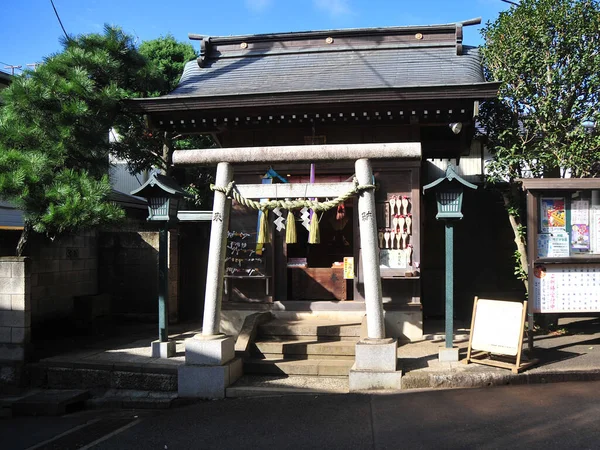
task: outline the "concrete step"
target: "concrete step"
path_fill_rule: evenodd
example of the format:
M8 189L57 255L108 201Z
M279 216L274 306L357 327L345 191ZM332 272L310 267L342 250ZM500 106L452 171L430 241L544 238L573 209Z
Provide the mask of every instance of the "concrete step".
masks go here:
M110 389L102 394L90 399L86 401L86 407L94 409L108 408L111 409L115 408L138 409L169 409L178 396L176 392L166 392L120 389Z
M309 359L260 359L252 358L244 362L244 373L249 374L267 374L290 375L327 376L347 377L350 369L355 362L352 360L331 360Z
M308 394L312 395L331 394L343 394L349 392L348 379L344 377L310 376L283 376L245 375L234 384L226 389L226 397L247 397L270 396L291 395Z
M40 387L54 389L88 389L99 390L114 389L137 390L165 392L177 392L177 365L140 367L135 365L101 364L92 364L88 363L80 365L73 363L52 362L52 365L39 364L35 366L35 385Z
M353 360L355 355L355 349L356 343L354 340L334 341L323 341L319 342L314 339L274 339L262 340L254 343L252 347L253 354L257 356L262 356L274 359L279 358L312 359L342 359Z
M44 416L58 416L78 411L85 407L85 402L91 394L87 390L69 389L63 390L49 389L47 390L41 390L25 396L15 401L12 405L12 415L19 415Z
M354 322L341 322L317 319L291 320L277 319L259 326L259 336L265 337L268 336L284 336L330 338L337 338L338 340L355 339L359 339L361 332L361 324Z

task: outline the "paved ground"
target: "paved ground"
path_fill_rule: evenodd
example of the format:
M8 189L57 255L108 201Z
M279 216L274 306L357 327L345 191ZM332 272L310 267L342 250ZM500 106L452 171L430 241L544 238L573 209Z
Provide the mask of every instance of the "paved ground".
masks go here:
M600 379L600 318L594 317L560 319L557 331L538 334L535 338L535 350L533 356L541 361L538 365L517 376L512 375L510 371L476 364L465 365L461 363L439 363L438 358L438 348L444 345L442 331L429 333L424 341L401 345L398 350L399 361L404 374L403 387L410 388L445 387L468 387L510 383L514 384L550 381L570 381L588 379ZM71 340L46 343L46 347L39 349L39 356L47 361L71 361L99 366L121 363L148 368L155 366L176 366L184 363L183 340L194 335L199 330L193 326L183 324L171 328L171 338L177 341L177 357L166 360L150 359L150 343L156 331L154 325L144 325L122 330L120 335L105 339L94 337L83 339L78 337ZM459 327L456 331L457 340L455 344L461 348L461 358L465 358L469 331Z
M42 442L38 448L49 449L93 448L98 449L304 449L468 449L472 448L495 449L517 448L538 449L597 449L600 438L598 419L600 412L600 382L589 382L469 389L410 391L395 394L363 395L358 394L248 398L201 402L190 406L161 411L88 412L57 418L17 418L0 422L3 450L23 449Z

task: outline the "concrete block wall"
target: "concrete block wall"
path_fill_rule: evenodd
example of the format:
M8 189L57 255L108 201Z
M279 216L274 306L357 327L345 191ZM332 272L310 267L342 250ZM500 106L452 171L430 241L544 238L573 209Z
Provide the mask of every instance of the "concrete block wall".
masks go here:
M142 316L149 315L155 316L158 311L158 267L159 233L155 230L138 231L125 229L101 232L99 242L99 288L101 293L109 293L112 298L113 312L119 314L129 314ZM170 230L168 244L169 253L168 257L169 275L169 318L171 322L176 322L178 318L179 304L179 239L177 230Z
M26 350L31 338L31 284L30 267L31 261L25 257L0 257L0 361L24 361L26 357Z
M118 230L101 232L99 239L99 286L100 292L110 294L112 301L112 312L118 314L148 315L157 313L158 253L159 240L157 231L137 231L133 230Z
M29 253L31 257L31 319L34 324L47 320L69 318L73 315L73 300L74 296L93 295L98 294L98 239L95 230L74 235L64 236L52 240L36 235L29 244Z

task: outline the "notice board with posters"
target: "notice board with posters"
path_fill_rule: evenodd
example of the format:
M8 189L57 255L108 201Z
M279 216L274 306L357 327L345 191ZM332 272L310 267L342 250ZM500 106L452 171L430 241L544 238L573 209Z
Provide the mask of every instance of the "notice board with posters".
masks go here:
M533 291L533 311L539 313L560 313L583 312L593 312L600 311L600 264L591 264L555 264L549 265L537 264L534 269Z

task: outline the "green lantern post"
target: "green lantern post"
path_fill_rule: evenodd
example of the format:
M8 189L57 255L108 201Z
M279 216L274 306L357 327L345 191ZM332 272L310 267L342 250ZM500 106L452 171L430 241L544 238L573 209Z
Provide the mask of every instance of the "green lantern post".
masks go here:
M458 175L454 166L450 163L447 168L445 176L438 179L423 187L423 193L430 189L435 187L437 206L438 212L435 219L445 221L445 349L440 348L439 361L458 361L458 349L453 347L453 271L453 229L455 221L463 219L462 208L463 192L464 186L473 189L477 189L476 185L469 183Z
M159 174L153 174L145 184L136 190L132 191L131 195L146 197L148 204L149 216L146 220L160 222L159 238L158 297L158 315L159 339L151 343L152 357L157 358L166 358L174 356L176 352L175 342L169 342L168 337L168 234L169 226L177 222L177 212L179 208L179 202L185 197L189 196L172 178Z

